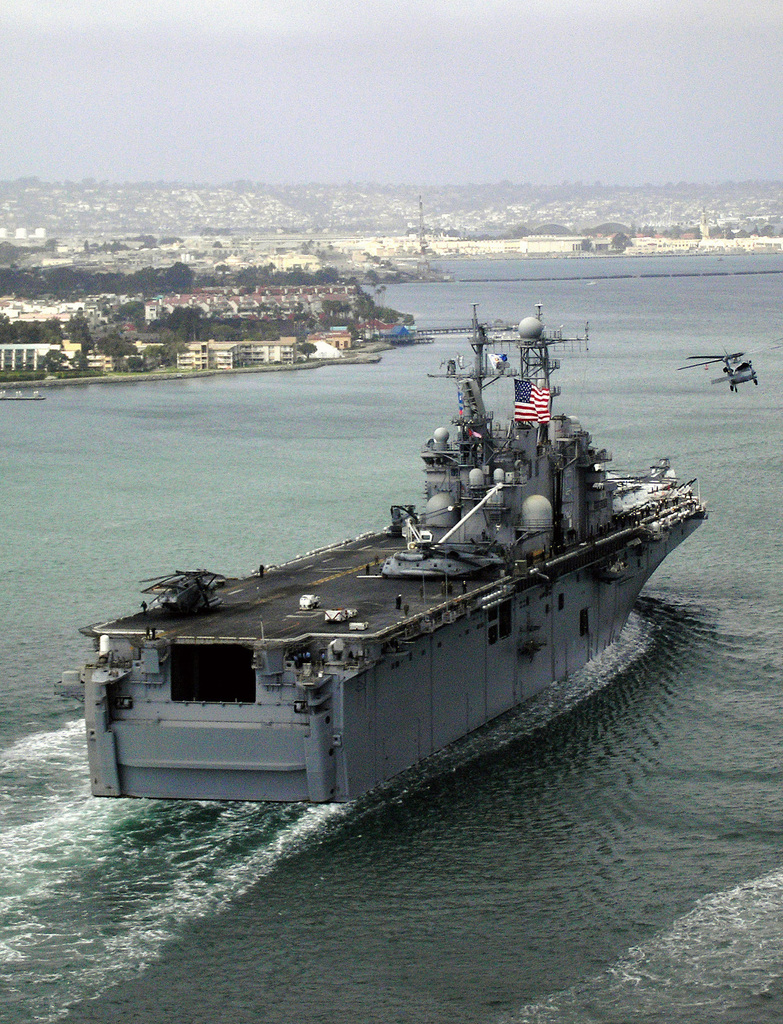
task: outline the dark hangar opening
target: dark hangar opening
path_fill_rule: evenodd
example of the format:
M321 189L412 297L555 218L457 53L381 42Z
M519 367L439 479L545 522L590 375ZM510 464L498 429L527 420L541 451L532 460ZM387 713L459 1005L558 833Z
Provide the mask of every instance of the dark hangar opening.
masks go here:
M253 651L239 645L208 644L208 645L172 646L171 689L172 701L219 703L254 703L256 698L255 689L255 672L252 665Z

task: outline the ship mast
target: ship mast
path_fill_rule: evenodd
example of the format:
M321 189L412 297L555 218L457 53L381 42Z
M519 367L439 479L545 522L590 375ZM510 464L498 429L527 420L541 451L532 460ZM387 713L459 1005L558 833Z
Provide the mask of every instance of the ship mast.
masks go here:
M517 377L527 380L540 389L548 389L551 400L561 394L561 388L551 384L551 376L560 366L560 361L551 357L550 350L554 345L569 343L573 346L587 345L589 339L587 323L583 336L563 337L562 328L545 331L542 316L542 304L536 304L536 314L525 318L517 325L496 322L488 326L480 323L477 314L478 304L474 303L470 328L453 327L428 329L427 335L468 334L474 354L473 367L463 369L460 360L449 360L446 374L428 374L432 377L447 376L456 380L460 403L460 417L455 421L464 430L471 426L484 429L493 417L485 408L482 396L483 389L499 380ZM487 345L516 343L520 353L519 371L509 369L504 371L488 365Z
M472 318L472 338L471 345L475 354L475 366L474 375L476 379L480 384L485 375L484 351L487 341L486 331L485 327L478 322L477 313L478 304L474 303L472 306L473 311Z
M560 361L551 357L550 348L555 344L562 344L564 340L560 330L545 335L542 317L542 304L536 303L536 315L523 319L519 326L520 376L541 388L546 388L552 398L560 394L561 390L558 386L552 386L550 382L551 374L560 367Z

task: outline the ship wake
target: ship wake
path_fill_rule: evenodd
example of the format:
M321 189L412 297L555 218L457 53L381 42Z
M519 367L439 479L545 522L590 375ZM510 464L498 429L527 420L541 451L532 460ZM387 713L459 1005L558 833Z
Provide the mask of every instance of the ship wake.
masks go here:
M737 1024L767 1019L771 1003L780 999L783 984L783 936L778 925L783 909L783 869L699 900L692 911L675 921L669 930L634 948L602 974L568 990L555 994L539 1003L526 1006L517 1014L504 1019L504 1024L589 1024L596 1022L631 1020L645 1022L686 1019L693 1024L706 1024L722 1020Z
M346 806L220 804L207 802L97 801L91 798L84 775L84 725L78 721L56 731L34 734L0 752L0 771L4 792L1 822L3 857L0 862L0 972L5 992L3 1002L17 1020L54 1020L80 999L94 997L112 984L137 973L160 954L165 945L190 922L214 914L289 857L325 835L330 825L348 812ZM24 803L18 798L21 788L27 790Z

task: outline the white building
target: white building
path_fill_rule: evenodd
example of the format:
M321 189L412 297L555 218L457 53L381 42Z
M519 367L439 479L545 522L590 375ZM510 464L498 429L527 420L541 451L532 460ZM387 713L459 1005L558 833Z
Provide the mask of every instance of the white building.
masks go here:
M249 366L273 363L293 363L296 351L296 337L285 337L275 341L245 341L237 344L239 366Z
M177 354L177 368L185 370L205 370L209 368L209 361L210 341L189 343L185 351Z
M495 256L500 257L546 255L570 255L584 251L587 240L586 236L576 236L533 235L522 238L512 239L477 239L435 238L428 240L428 249L432 254L442 256Z
M177 368L185 370L205 370L209 369L226 370L276 363L294 363L296 349L296 338L289 337L274 341L219 342L211 339L207 341L189 343L186 351L177 355Z
M42 368L45 359L50 351L63 352L59 345L45 344L0 344L0 370L8 371L25 370L37 370Z

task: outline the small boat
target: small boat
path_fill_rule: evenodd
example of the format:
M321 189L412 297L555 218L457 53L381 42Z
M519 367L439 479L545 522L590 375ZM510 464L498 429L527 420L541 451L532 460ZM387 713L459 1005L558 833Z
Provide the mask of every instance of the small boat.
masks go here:
M46 396L41 394L37 391L33 391L32 393L28 393L17 390L14 394L9 394L4 391L0 393L0 400L5 401L38 401L45 400Z

